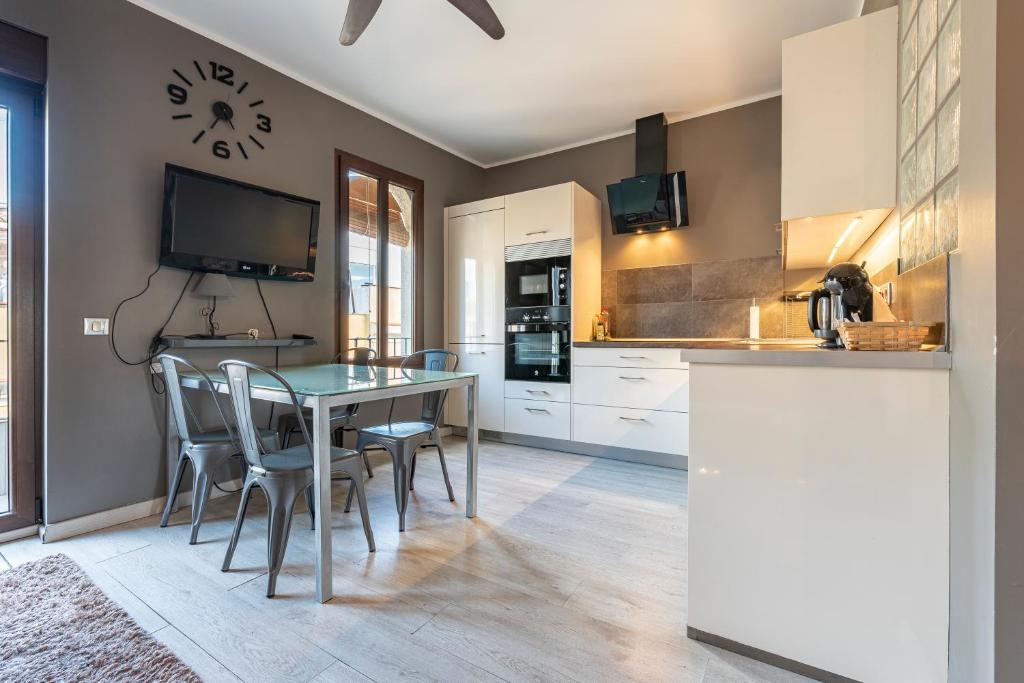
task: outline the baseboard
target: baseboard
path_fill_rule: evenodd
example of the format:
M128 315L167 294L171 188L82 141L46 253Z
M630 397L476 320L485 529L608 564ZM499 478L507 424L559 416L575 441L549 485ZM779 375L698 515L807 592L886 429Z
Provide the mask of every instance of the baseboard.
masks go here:
M166 495L158 498L62 521L46 524L40 528L39 533L43 543L52 542L133 521L161 513L165 507ZM176 507L190 506L192 499L192 492L188 491L178 495ZM219 484L229 489L239 488L243 483L240 478ZM225 491L215 488L211 494L211 499L230 495L233 491Z
M857 680L837 674L751 646L687 626L687 637L776 667L819 681L827 683L858 683Z
M650 465L673 469L688 470L688 456L616 447L543 437L484 430L479 430L479 439L530 447ZM464 427L450 427L453 434L464 437L467 431Z
M38 532L40 526L35 524L29 526L1 533L0 534L0 544L16 540L34 535Z

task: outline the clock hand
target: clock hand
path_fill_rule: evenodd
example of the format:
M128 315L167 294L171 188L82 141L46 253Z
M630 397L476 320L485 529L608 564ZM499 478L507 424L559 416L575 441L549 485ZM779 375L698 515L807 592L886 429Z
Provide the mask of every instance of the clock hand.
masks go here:
M220 120L221 119L217 116L211 124L209 128L210 129L212 130Z
M233 131L234 129L235 131L235 127L231 119L229 117L226 121Z

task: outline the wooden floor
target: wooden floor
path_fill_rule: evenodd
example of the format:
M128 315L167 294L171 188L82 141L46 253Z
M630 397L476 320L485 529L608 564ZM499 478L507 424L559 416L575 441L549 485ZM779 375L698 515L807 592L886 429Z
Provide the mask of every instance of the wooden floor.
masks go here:
M398 534L390 465L377 457L376 477L367 484L378 552L368 554L357 514L337 514L333 522L335 599L322 606L313 601L313 537L304 514L296 516L276 599L265 599L265 509L261 496L255 494L231 573L219 571L237 499L236 495L213 500L196 546L188 547L188 509L179 511L165 530L156 516L45 546L30 538L0 546L0 569L61 551L72 557L145 628L209 681L391 681L399 679L457 681L786 681L807 680L685 638L687 595L687 521L685 472L486 442L481 444L479 518L464 517L464 441L450 440L447 455L458 502L447 502L437 459L425 453L420 458L406 533ZM333 506L340 511L348 486L336 484Z

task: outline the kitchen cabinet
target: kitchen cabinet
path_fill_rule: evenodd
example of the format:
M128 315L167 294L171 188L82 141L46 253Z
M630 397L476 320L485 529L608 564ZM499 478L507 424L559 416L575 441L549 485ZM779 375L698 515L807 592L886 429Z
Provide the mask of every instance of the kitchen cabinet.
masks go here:
M897 135L897 7L893 7L782 41L782 146L781 217L783 221L893 207L896 203Z
M449 344L449 350L459 354L459 372L477 373L479 377L479 411L477 417L478 429L500 432L505 431L505 410L503 394L501 388L504 383L504 347L499 344ZM449 391L446 408L448 425L466 427L467 404L466 390Z
M612 347L608 348L583 347L574 349L572 420L572 441L667 454L681 457L689 454L689 364L680 361L678 349Z
M504 262L503 241L505 225L505 209L497 209L448 218L446 272L448 299L448 341L455 343L503 343L504 331Z
M570 423L571 417L570 404L548 401L513 399L505 398L505 419L506 431L513 434L519 434L552 439L569 440L571 433Z
M505 240L506 246L511 246L571 238L573 230L573 182L531 190L505 196L506 211Z
M564 403L570 403L571 389L570 384L565 383L520 381L505 381L505 397L515 399L538 400L552 401Z

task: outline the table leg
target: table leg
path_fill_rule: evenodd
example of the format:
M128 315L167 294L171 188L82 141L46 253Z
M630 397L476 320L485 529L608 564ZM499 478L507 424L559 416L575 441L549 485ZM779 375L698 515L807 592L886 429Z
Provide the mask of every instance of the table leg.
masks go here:
M322 399L318 399L313 407L313 416L314 490L314 499L316 536L316 595L318 602L325 603L333 597L332 584L331 496L330 453L331 444L330 435L330 409L325 406Z
M467 385L467 425L466 446L467 464L466 497L466 516L470 518L477 517L477 474L478 452L478 437L477 418L479 394L477 376L473 375L471 384Z
M167 392L165 392L164 404L165 418L165 451L167 475L167 496L171 497L174 493L171 489L174 481L181 444L178 438L177 429ZM176 511L179 507L174 500L171 507L172 511Z

